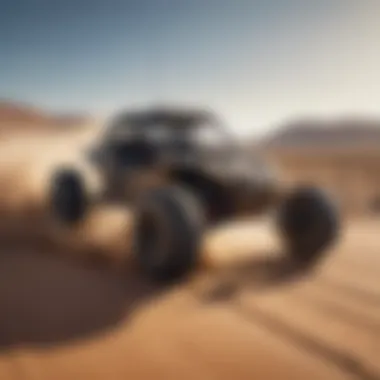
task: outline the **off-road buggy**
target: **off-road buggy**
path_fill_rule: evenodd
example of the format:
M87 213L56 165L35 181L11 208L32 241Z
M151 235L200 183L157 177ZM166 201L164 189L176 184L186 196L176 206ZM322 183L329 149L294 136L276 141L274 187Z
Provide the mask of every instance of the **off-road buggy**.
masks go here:
M300 263L309 263L321 257L335 240L339 226L339 219L334 205L323 191L314 187L286 188L263 159L240 147L222 125L214 114L204 111L160 108L120 113L107 127L100 141L88 154L86 159L101 177L102 188L95 195L88 190L84 176L74 167L57 168L51 183L50 199L53 216L66 226L73 227L84 218L89 208L94 202L114 202L129 203L135 217L132 249L134 258L144 273L153 279L166 280L178 279L191 271L197 264L201 238L207 227L226 220L246 215L257 215L264 212L274 211L275 221L289 257Z

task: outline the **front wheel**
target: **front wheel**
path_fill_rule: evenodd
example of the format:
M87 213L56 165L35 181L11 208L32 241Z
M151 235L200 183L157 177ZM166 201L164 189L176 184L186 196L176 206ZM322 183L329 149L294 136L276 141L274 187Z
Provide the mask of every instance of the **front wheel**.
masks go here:
M198 200L191 192L179 187L170 187L150 191L142 198L140 203L137 207L136 214L134 241L132 249L134 257L143 273L152 279L166 282L179 279L191 271L196 265L198 261L200 243L204 226L203 221L203 210Z
M289 254L297 263L308 265L314 264L332 245L336 240L338 236L340 228L340 220L336 206L328 196L324 192L317 188L311 187L297 189L288 196L280 207L278 218L278 225L280 234L284 241Z

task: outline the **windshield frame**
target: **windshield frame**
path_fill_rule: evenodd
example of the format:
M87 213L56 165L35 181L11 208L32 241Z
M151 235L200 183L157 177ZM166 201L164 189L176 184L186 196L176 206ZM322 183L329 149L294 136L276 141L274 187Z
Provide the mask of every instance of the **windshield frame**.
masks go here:
M104 141L112 141L120 139L139 138L147 138L151 141L151 137L158 142L182 141L187 140L197 149L207 150L207 147L220 149L230 154L238 155L241 150L237 139L222 119L218 117L215 113L207 111L189 111L157 109L156 110L132 112L127 112L117 115L111 122L105 130L103 137ZM198 132L209 127L217 136L221 144L208 144L195 137ZM163 138L154 138L154 131L158 131L159 136L162 132Z

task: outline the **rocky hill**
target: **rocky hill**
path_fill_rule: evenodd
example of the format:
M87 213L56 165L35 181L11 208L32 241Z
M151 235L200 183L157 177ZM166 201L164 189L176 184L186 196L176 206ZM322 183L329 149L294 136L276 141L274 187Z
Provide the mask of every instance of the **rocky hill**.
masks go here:
M346 119L332 120L328 121L324 120L300 120L285 124L276 131L262 141L263 145L271 149L324 149L370 147L380 147L380 120L360 118L344 118Z
M0 132L8 132L28 130L43 130L51 128L64 127L69 127L86 123L90 119L87 115L77 114L56 114L47 112L31 105L17 102L7 101L0 101Z

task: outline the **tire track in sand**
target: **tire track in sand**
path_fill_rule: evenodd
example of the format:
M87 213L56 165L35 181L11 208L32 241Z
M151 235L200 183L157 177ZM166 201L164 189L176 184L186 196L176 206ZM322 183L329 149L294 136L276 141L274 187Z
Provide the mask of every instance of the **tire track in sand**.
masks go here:
M232 302L232 307L244 318L280 336L285 340L296 345L310 353L322 358L358 379L365 380L380 380L380 364L377 359L380 347L378 337L367 331L359 330L349 322L340 318L332 318L321 309L311 308L300 299L277 291L273 296L267 294L263 297L251 296L246 297L242 296Z

